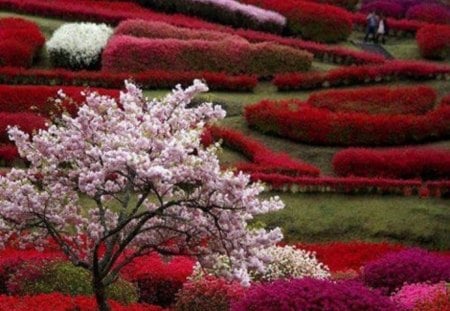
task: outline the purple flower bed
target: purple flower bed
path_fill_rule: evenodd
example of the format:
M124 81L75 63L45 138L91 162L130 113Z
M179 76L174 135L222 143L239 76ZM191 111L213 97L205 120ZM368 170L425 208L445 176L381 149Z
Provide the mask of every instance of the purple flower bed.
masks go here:
M398 306L387 297L382 295L380 292L368 289L358 282L350 281L333 282L306 278L307 279L279 280L265 284L251 287L244 297L240 300L232 305L231 311L288 311L292 310L303 311L311 311L315 310L328 311L359 311L363 310L368 311L382 311L398 310Z
M405 284L424 283L424 282L437 283L441 281L450 281L450 258L432 254L424 250L418 249L410 249L400 252L389 254L364 266L361 278L367 286L374 288L378 288L382 290L386 293L391 293L400 288Z
M426 13L416 12L425 8L425 11L435 10L434 8L435 6L439 7L439 10L448 11L449 7L440 2L436 0L363 0L360 11L364 13L368 13L372 11L378 12L390 17L399 18L403 18L408 15L408 10L413 7L420 6L414 10L414 15L419 17L411 19L417 19L421 20L423 14L428 15L431 13ZM434 7L431 9L427 7ZM436 14L435 12L430 14Z

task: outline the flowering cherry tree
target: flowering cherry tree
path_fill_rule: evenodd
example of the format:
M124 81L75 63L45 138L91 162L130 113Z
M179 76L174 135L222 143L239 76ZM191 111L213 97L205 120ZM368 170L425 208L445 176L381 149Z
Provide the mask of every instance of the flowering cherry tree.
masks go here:
M31 163L27 169L13 169L4 177L0 177L0 241L3 246L13 237L41 248L50 240L55 241L73 264L91 271L93 288L100 310L109 310L105 295L105 288L116 280L121 269L135 258L155 251L167 256L182 254L195 256L204 267L212 267L220 256L228 255L232 268L225 277L238 279L245 283L249 281L249 268L263 270L267 259L260 255L262 250L271 246L282 238L280 230L247 229L247 223L254 215L280 209L284 205L277 197L261 201L257 196L262 190L261 185L251 184L248 175L221 170L216 154L218 146L203 147L199 141L204 125L224 117L225 113L220 107L206 103L194 108L186 107L196 94L209 90L206 85L196 79L193 85L184 90L179 86L164 99L148 101L134 84L125 82L126 91L121 93L119 101L93 93L87 94L85 103L74 118L64 114L57 122L32 137L16 128L10 129L9 135L16 142L20 154ZM92 200L92 208L80 205L80 198Z

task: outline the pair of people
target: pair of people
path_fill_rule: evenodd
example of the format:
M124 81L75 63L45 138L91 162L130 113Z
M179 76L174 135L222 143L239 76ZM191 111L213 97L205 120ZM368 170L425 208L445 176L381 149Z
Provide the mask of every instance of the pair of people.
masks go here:
M372 35L372 40L376 43L378 43L381 38L382 45L383 44L385 44L386 36L388 31L387 20L384 16L383 14L379 15L375 12L371 12L366 18L367 22L367 26L366 33L364 40L366 43L368 40L370 35Z

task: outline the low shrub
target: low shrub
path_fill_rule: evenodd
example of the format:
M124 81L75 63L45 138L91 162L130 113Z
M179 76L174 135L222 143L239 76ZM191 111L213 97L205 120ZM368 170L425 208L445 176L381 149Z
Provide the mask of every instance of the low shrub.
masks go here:
M434 299L425 301L423 302L418 302L413 310L414 311L435 311L450 310L450 292L448 289L447 292L443 294L438 294Z
M113 29L105 24L83 23L69 23L63 25L56 30L46 45L52 64L56 67L61 67L75 70L86 69L95 69L99 68L101 54L103 49L106 45L109 38L113 34Z
M358 4L359 0L306 0L309 1L337 6L345 8L349 10L353 10L357 4Z
M280 74L276 75L273 81L280 91L311 89L324 87L337 86L346 86L362 84L386 82L405 80L418 80L443 79L450 74L450 67L445 65L416 61L388 61L384 63L376 65L367 65L347 67L343 67L324 72L294 73Z
M230 311L230 306L232 301L236 301L244 295L244 288L239 283L227 281L223 279L210 277L206 277L199 280L195 280L184 283L183 288L178 292L175 307L175 311Z
M361 112L371 114L415 114L417 115L424 114L434 107L437 97L436 91L430 87L421 85L412 87L367 87L355 89L335 90L329 90L312 93L307 102L311 105L318 108L324 108L334 112Z
M370 177L387 178L410 179L418 178L426 180L450 179L450 150L443 149L421 148L400 148L381 150L354 148L346 149L335 154L332 161L335 174L342 176L349 176Z
M141 86L146 89L154 89L171 88L178 83L184 86L190 85L194 79L200 78L206 81L210 90L247 91L252 91L258 82L256 76L245 75L231 76L224 73L208 72L200 72L186 71L182 72L157 70L140 72L141 73L113 73L101 71L70 71L62 69L55 69L51 70L41 69L25 69L8 67L10 68L0 68L0 82L6 84L58 85L79 86L84 86L121 89L123 86L123 81L127 79L132 79Z
M124 268L121 273L123 278L138 285L140 301L147 303L164 306L168 306L174 303L176 293L180 290L187 279L192 273L194 263L192 259L185 257L175 257L166 263L159 255L155 253L138 258Z
M361 7L360 11L366 13L373 12L377 12L386 16L393 17L398 19L404 17L405 11L405 10L404 6L399 3L387 0L378 0L376 1L372 1L366 4Z
M391 293L401 288L405 283L409 284L430 282L431 283L437 283L442 281L446 282L450 281L450 258L433 254L421 249L408 249L400 252L389 254L379 259L369 263L364 266L361 278L368 286L381 289L386 293Z
M73 297L59 293L53 293L49 294L44 294L32 296L26 296L22 297L18 296L12 296L0 295L0 310L17 311L21 311L25 310L30 311L40 311L44 310L61 311L75 310L80 311L90 311L97 310L97 307L95 298L88 296L77 296ZM109 301L112 311L163 311L163 309L157 306L136 304L128 305L122 305L115 301L111 300Z
M81 94L83 92L95 92L115 98L119 97L119 90L112 90L80 87L60 86L22 86L0 85L0 112L16 113L25 112L31 112L38 113L45 116L49 116L53 113L59 112L61 108L66 110L73 115L77 112L79 105L83 103L86 97ZM58 107L54 100L57 96L58 90L62 90L71 100L66 100L59 105L62 107Z
M242 2L258 5L279 12L287 17L288 25L288 30L292 33L301 36L302 38L314 41L330 43L341 41L346 39L352 31L352 15L344 9L329 5L299 0L246 0Z
M18 150L14 144L0 144L0 166L8 166L12 165L13 162L19 158Z
M375 291L368 289L361 284L353 281L342 281L336 282L312 279L292 279L290 280L278 280L268 284L252 286L241 300L233 304L231 310L236 311L271 311L290 310L307 311L311 310L332 311L343 311L341 310L356 311L364 310L369 311L381 311L398 310L397 306L386 297Z
M8 137L7 128L10 126L18 126L21 130L27 132L25 133L31 134L36 130L45 128L47 120L45 118L32 113L6 113L0 112L0 143L5 143L10 142Z
M136 38L128 36L114 36L109 42L103 54L102 65L103 70L118 72L135 72L147 70L200 71L209 71L224 72L234 74L254 74L262 76L269 76L279 72L300 71L308 70L311 65L312 57L309 53L292 48L271 43L264 43L252 44L241 41L232 40L216 41L193 40L157 39Z
M45 42L45 38L37 25L30 21L19 18L4 18L0 20L0 66L29 67L31 66L34 59L37 55Z
M440 296L445 296L447 291L445 283L430 284L424 283L420 283L416 284L404 285L401 289L392 296L392 300L402 307L406 310L417 310L415 306L419 307L421 305L430 303L437 299ZM445 310L444 308L439 310ZM450 307L450 300L449 305Z
M237 1L231 0L174 0L170 1L160 0L138 0L138 2L144 6L170 13L180 13L190 15L197 16L216 23L220 23L239 28L247 28L273 32L281 32L286 24L286 20L284 16L272 11L265 10L256 6L243 4Z
M410 7L406 13L406 18L411 19L418 20L434 24L450 24L450 10L447 6L440 4L427 3L423 3Z
M332 242L320 244L297 244L296 247L314 252L319 260L328 266L332 272L350 270L359 271L362 266L369 262L379 258L390 252L397 252L404 249L404 247L400 245L383 242L379 243L373 243L358 241L353 241L351 242Z
M231 37L238 40L240 39L246 41L243 38L226 33L217 31L198 29L193 29L181 27L177 27L166 23L156 21L134 20L125 20L118 25L115 30L115 35L126 35L136 37L159 39L165 39L170 38L182 40L195 40L216 41L220 41Z
M416 38L419 48L422 57L432 59L437 59L443 60L450 57L450 26L432 25L428 25L421 28L417 33Z
M93 295L91 276L87 270L79 267L75 267L72 263L63 261L45 261L23 263L17 269L7 282L8 293L12 295L18 295L23 296L27 295L48 294L56 292L73 296L82 295ZM108 298L127 304L134 303L139 299L136 290L132 284L119 278L117 281L109 286L106 291Z
M361 145L371 146L384 145L399 145L440 139L450 136L450 125L448 121L450 117L450 106L442 106L423 115L418 116L412 115L372 115L354 112L337 113L324 109L315 108L296 100L274 101L265 100L245 108L245 117L248 125L264 133L273 134L300 142L324 145L356 146Z

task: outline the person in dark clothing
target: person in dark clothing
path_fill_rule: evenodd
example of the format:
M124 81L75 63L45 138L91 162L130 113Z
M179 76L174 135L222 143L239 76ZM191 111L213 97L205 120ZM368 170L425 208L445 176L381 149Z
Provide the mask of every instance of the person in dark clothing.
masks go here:
M367 39L368 41L370 35L372 35L372 40L375 41L376 39L376 35L378 24L378 17L376 13L375 12L371 12L366 18L367 22L366 34L364 38L364 41L367 42Z

